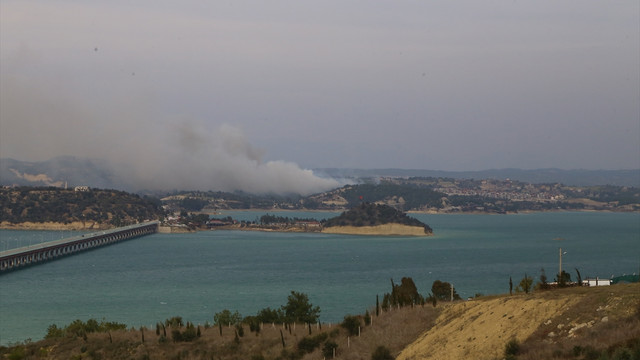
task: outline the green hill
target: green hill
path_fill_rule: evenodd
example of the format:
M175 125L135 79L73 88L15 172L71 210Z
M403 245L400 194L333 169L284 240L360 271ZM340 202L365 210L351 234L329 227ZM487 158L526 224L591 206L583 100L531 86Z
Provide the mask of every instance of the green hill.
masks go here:
M324 228L339 226L352 226L356 227L371 226L375 226L387 224L398 224L419 227L423 227L426 233L431 233L432 229L426 224L414 218L408 216L404 213L390 206L368 203L363 203L343 213L340 216L329 219L323 224Z
M115 190L107 190L83 188L84 191L78 191L52 187L15 187L15 188L0 188L0 223L6 224L37 223L53 223L68 224L76 222L80 222L87 225L84 227L109 227L126 225L146 220L158 219L163 216L163 211L159 200Z

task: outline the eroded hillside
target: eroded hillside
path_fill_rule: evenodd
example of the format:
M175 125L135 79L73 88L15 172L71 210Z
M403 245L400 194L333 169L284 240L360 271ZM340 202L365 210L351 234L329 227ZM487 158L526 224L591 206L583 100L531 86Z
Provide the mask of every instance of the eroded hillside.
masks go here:
M446 359L502 359L505 355L505 345L513 339L520 347L516 359L546 359L557 357L583 359L587 351L597 354L612 347L624 347L629 342L640 338L640 284L606 287L588 287L564 289L510 296L484 298L448 305L435 321L435 325L424 333L414 342L403 350L397 358L407 360Z

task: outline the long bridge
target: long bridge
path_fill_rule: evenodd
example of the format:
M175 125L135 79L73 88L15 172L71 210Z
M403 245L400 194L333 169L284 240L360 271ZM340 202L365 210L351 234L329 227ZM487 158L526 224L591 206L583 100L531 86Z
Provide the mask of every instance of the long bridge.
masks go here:
M53 260L62 257L74 254L99 247L108 245L157 232L159 224L157 221L151 221L124 227L76 236L69 238L58 240L2 251L0 253L0 273L11 271L35 264Z

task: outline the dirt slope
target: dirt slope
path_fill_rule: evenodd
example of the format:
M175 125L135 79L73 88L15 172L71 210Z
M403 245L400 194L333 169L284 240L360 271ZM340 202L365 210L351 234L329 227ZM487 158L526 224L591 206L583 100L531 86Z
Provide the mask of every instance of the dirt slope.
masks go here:
M436 321L436 325L425 333L412 344L403 350L397 360L438 359L444 360L471 359L495 359L502 358L504 351L505 344L514 337L519 341L523 341L535 332L538 327L575 304L580 300L580 296L545 299L539 296L521 296L517 296L469 301L452 305L446 308Z

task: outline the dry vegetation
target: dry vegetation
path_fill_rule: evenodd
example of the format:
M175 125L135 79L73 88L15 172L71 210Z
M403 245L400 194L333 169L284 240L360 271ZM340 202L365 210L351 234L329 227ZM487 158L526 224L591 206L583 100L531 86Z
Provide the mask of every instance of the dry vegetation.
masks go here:
M431 327L439 311L430 306L422 307L408 307L380 313L378 317L373 316L372 324L365 327L363 319L360 336L348 336L348 332L338 324L311 325L311 336L308 328L303 324L296 324L285 329L282 324L264 324L260 333L250 332L248 324L244 326L244 336L236 338L236 331L234 327L223 327L221 337L218 327L200 328L202 335L193 342L181 342L175 343L171 341L171 328L166 328L168 342L161 343L162 330L157 336L155 329L144 329L144 343L140 329L132 329L107 333L88 333L85 340L81 337L72 337L43 340L0 350L0 356L7 357L11 354L24 355L15 359L186 359L299 359L303 360L323 359L322 344L311 353L299 355L298 343L305 337L313 337L323 333L327 334L326 342L334 342L338 345L336 353L339 359L370 359L373 351L380 345L386 346L393 355L397 354L427 328ZM285 346L281 343L284 337Z
M526 295L480 297L472 301L449 303L439 302L435 308L430 305L400 308L381 313L376 318L374 309L368 311L372 314L372 324L367 326L362 321L361 334L349 337L346 329L337 324L311 325L311 336L307 327L301 323L284 330L282 324L264 324L260 333L250 332L248 324L244 326L244 336L236 338L236 330L225 326L221 337L218 327L200 328L202 335L192 342L171 342L171 328L166 328L168 341L161 343L155 329L132 329L107 333L91 333L86 336L49 339L0 349L0 358L18 359L255 359L323 359L323 344L334 341L337 345L337 359L372 359L372 352L382 344L398 359L520 359L524 360L555 359L640 359L640 283L593 288L573 288L536 292ZM317 336L323 333L327 336L311 353L301 354L299 346L302 339ZM517 351L508 357L505 353L505 346L513 339Z

